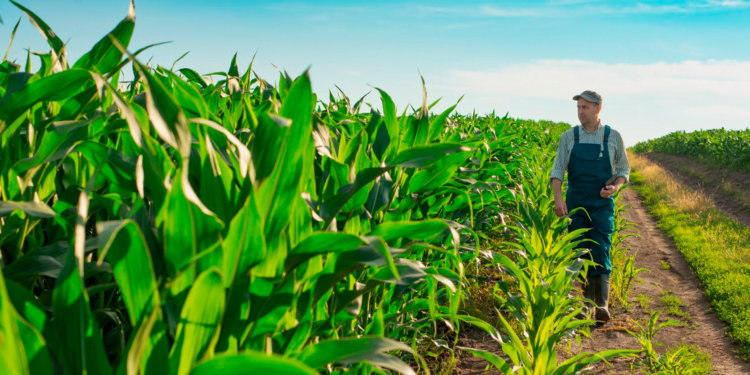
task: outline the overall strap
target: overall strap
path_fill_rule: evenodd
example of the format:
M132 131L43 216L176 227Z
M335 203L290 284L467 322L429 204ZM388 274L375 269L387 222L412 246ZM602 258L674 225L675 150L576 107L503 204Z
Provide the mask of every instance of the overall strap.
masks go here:
M579 126L575 126L577 127L574 127L574 142L575 144L579 143L579 137L580 139L579 130Z
M610 135L611 129L607 124L605 127L605 130L603 138L603 142L605 145L608 144L609 137Z

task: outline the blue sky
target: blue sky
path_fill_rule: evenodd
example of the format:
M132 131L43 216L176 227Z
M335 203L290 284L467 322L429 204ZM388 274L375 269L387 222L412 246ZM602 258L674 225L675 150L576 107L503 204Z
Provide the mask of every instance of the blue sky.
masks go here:
M409 103L421 104L420 71L427 83L428 100L443 98L437 109L447 108L464 95L459 112L508 112L515 117L577 122L572 96L589 88L604 95L603 120L618 129L629 144L680 130L721 127L745 129L750 126L750 0L668 1L608 1L562 0L514 2L492 1L372 2L340 1L297 2L141 0L136 2L136 27L131 49L162 41L173 41L143 54L143 60L167 66L184 53L191 51L176 67L190 67L202 73L226 70L235 51L242 70L257 50L255 71L272 83L278 76L273 64L295 76L309 66L315 91L323 97L336 84L355 100L375 86L387 90L401 109ZM24 0L20 2L37 13L68 43L69 59L72 63L127 14L128 1L56 0ZM27 47L36 52L50 50L38 32L24 17L8 58L25 63ZM10 2L1 1L0 12L5 24L0 26L0 45L6 45L13 26L21 14ZM379 97L371 92L366 101L379 108Z

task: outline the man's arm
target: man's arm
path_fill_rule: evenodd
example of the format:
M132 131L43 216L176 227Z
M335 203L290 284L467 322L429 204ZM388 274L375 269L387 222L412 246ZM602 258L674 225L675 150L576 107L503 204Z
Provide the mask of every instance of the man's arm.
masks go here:
M555 205L555 213L558 217L562 217L568 214L567 206L565 201L562 195L562 181L557 178L552 178L551 183L553 190Z
M621 136L618 131L616 139L617 145L617 149L615 159L615 171L614 176L617 176L617 179L622 181L618 187L619 188L624 184L628 182L629 178L630 170L630 166L625 146Z
M614 138L617 147L614 158L615 165L615 169L613 177L614 181L603 188L600 194L602 197L607 198L613 195L620 190L622 186L628 182L630 171L629 161L627 157L627 153L621 136L618 132Z
M567 170L570 157L569 139L570 134L566 131L561 137L560 142L559 140L558 148L553 166L550 172L550 179L557 179L563 181L565 172Z
M566 135L569 133L564 133L560 140L555 160L550 176L550 180L554 195L555 205L555 212L558 217L562 217L568 214L566 204L562 194L562 182L568 166L570 155L569 143Z

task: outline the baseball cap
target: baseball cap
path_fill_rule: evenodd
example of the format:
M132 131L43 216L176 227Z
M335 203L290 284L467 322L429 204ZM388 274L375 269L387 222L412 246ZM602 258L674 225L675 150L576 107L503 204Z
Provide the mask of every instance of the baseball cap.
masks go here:
M602 96L594 91L586 90L580 94L573 97L573 100L577 100L580 98L582 98L590 102L600 105L602 104Z

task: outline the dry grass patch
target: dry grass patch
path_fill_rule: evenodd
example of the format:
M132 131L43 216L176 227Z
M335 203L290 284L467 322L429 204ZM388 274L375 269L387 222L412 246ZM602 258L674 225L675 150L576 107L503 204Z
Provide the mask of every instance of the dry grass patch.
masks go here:
M717 208L712 199L701 192L687 187L682 183L668 171L659 165L652 162L644 156L632 153L628 153L628 157L632 168L637 171L657 194L666 196L670 204L673 205L680 210L686 212L695 213L703 211L708 208Z

